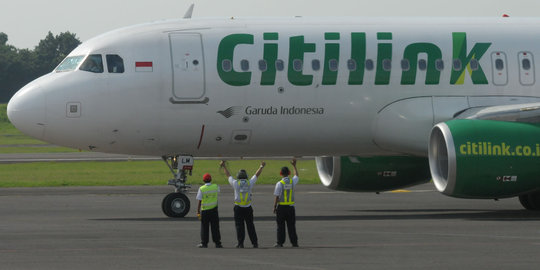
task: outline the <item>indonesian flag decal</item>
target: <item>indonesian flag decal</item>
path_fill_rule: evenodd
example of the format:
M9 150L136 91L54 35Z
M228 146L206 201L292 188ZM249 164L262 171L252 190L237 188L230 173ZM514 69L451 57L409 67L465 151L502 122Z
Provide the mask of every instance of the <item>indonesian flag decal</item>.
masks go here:
M137 61L135 64L135 71L138 72L153 72L153 62L151 61Z

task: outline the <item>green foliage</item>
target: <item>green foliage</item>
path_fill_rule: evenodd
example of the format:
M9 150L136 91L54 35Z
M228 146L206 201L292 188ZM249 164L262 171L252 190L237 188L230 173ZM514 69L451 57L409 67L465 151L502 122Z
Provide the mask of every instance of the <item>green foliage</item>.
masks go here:
M7 104L0 104L0 124L4 124L9 123L9 121L7 115Z
M62 59L66 56L76 47L81 43L75 34L69 32L61 33L55 36L50 32L39 44L34 50L22 49L18 49L13 46L8 44L8 38L7 34L0 32L0 102L7 102L15 92L31 81L49 72L62 61Z

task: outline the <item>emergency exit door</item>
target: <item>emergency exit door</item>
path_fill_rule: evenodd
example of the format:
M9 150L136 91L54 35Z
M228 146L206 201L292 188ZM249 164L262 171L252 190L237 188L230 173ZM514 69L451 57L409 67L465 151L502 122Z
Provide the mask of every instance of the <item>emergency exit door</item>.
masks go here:
M169 35L171 50L171 57L173 76L172 80L173 96L174 101L187 101L196 102L202 100L205 94L205 77L204 60L201 35L197 33L171 33Z

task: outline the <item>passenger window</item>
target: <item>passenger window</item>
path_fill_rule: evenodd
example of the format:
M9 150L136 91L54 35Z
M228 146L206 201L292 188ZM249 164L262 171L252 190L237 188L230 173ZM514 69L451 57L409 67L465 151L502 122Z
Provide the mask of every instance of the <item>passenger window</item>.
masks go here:
M366 69L371 71L372 70L374 69L374 64L373 60L369 59L367 59L365 63L365 67Z
M533 55L529 52L520 52L518 55L519 71L520 79L520 83L523 85L527 85L527 86L536 84L535 83L535 71Z
M356 61L353 59L349 59L347 62L347 66L349 71L355 71L357 68Z
M315 72L316 71L320 70L320 61L316 59L312 60L312 68Z
M232 69L232 64L231 60L227 59L226 59L222 61L222 67L223 71L228 72L230 72Z
M104 69L103 70L103 65L102 56L99 54L93 54L88 56L79 69L85 71L96 73L103 73Z
M108 71L110 73L123 73L124 71L124 63L122 58L118 55L108 55L110 54L106 55L106 56Z
M496 59L495 61L495 65L496 69L500 71L504 69L504 61L501 59Z
M278 59L278 61L277 59L275 63L276 69L276 70L281 71L285 70L284 69L284 61L280 59Z
M435 62L436 70L441 71L444 69L444 61L441 59L437 59Z
M259 60L258 65L259 63L259 70L263 72L267 70L267 62L264 60Z
M329 67L330 71L333 71L334 72L338 70L338 60L334 59L330 59L329 62Z
M454 59L453 62L453 69L456 71L458 71L462 69L462 64L460 59Z
M244 59L243 60L242 59L240 63L241 67L241 70L244 71L248 71L249 69L249 61Z
M420 70L425 71L427 68L427 61L424 59L420 59L418 62L418 66Z
M474 71L478 70L479 66L478 60L476 59L471 59L470 63L469 64L471 69Z
M382 62L383 70L386 71L391 71L391 60L389 59L384 59Z
M523 59L522 62L522 66L523 70L530 70L531 66L531 63L529 59Z
M302 66L303 66L302 60L298 59L294 59L296 60L293 60L293 70L299 72L302 70Z
M410 63L408 59L405 59L401 60L401 66L402 70L407 71L410 69Z

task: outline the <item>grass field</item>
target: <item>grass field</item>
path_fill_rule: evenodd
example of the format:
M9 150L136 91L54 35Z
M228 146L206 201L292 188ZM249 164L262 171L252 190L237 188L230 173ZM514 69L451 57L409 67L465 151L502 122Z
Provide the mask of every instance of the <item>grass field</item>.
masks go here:
M6 164L0 164L0 187L39 187L62 186L118 186L141 185L166 185L168 179L173 178L166 165L161 161L125 161L123 162L53 162ZM31 138L21 133L9 123L6 113L6 104L0 104L0 154L15 153L47 153L72 152L78 150L67 148L47 145L43 142ZM217 184L228 184L225 174L219 170L218 161L214 160L195 160L193 176L188 178L188 182L197 185L201 183L202 175L207 172L211 174ZM288 161L270 160L267 164L257 184L274 184L279 178L279 171L281 167L290 165ZM297 165L301 179L302 184L314 184L319 182L314 160L300 160ZM240 169L246 169L251 176L259 166L259 161L247 160L228 161L230 172L234 174Z
M165 164L160 161L126 161L124 162L55 162L11 164L0 164L0 187L32 187L55 186L120 186L143 185L165 185L172 176ZM213 160L195 160L193 175L187 178L189 183L197 185L202 183L202 175L209 172L213 177L214 182L220 184L228 184L225 174L219 170L219 161ZM290 165L287 161L273 160L268 162L259 179L257 184L275 184L279 179L280 167ZM314 160L300 160L297 165L302 184L314 184L319 183ZM250 176L255 173L259 165L259 161L247 160L229 161L229 170L235 175L240 168L245 168Z

